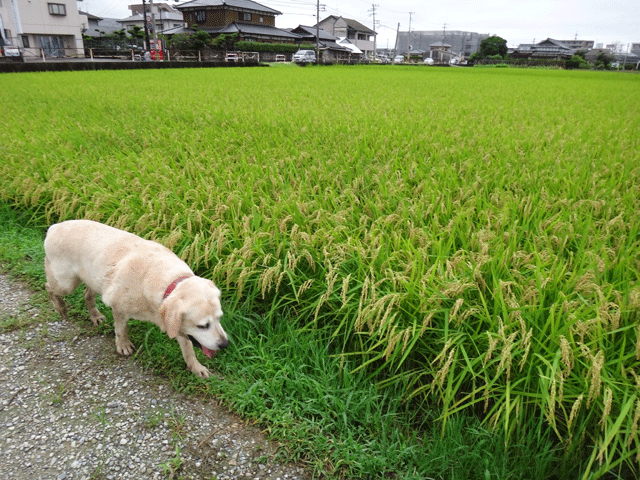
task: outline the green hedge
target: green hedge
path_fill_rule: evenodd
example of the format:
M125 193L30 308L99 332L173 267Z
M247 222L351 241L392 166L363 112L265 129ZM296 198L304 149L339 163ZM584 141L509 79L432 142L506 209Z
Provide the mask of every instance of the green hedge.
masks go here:
M315 49L314 45L308 44L295 45L295 44L270 43L266 43L247 41L238 41L235 46L236 50L241 51L263 52L286 53L294 53L300 49Z

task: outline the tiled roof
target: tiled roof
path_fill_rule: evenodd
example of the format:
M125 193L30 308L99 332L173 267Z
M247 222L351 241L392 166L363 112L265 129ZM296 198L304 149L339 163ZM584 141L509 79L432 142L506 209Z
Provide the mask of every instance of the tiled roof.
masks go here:
M234 8L238 8L273 14L274 15L279 15L282 13L251 0L192 0L192 1L176 6L176 9L181 10L189 8L208 7L221 7L225 6Z
M315 38L318 29L314 26L306 26L300 25L293 29L289 29L292 31L298 31L301 36L306 37L313 36L311 37ZM319 38L322 40L329 40L333 41L337 38L321 28L319 30Z
M273 27L264 25L248 24L234 22L222 28L212 29L203 28L203 30L218 33L232 33L239 32L244 34L280 37L294 39L300 39L301 36L291 32Z

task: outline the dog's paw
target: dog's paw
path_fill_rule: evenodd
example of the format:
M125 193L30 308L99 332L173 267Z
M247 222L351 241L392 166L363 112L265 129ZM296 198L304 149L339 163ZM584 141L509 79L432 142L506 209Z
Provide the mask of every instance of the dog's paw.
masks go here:
M116 343L117 352L122 355L128 356L134 353L135 349L134 344L133 346L132 342L127 339L128 340L117 340Z
M96 326L100 325L106 318L105 316L98 312L97 314L91 314L90 318L93 324Z
M197 376L204 379L208 378L210 375L209 369L198 363L196 365L192 365L189 367L192 372Z

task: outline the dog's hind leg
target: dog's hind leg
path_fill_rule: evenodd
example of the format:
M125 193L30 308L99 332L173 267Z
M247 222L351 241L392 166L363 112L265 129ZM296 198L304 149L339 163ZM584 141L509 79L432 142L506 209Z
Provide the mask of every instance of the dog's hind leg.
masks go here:
M105 316L96 308L96 293L87 286L85 289L84 294L85 304L90 316L92 323L97 326L105 320Z
M66 303L62 297L53 293L47 287L48 294L51 301L55 310L63 319L68 320L66 305Z
M45 259L45 267L46 279L45 288L56 312L63 318L68 320L66 304L62 296L67 295L73 292L79 283L79 280L71 279L64 284L61 283L53 272L53 269L49 260L46 256Z
M116 349L119 354L128 356L134 352L135 348L131 341L128 339L127 326L128 320L127 316L119 312L114 309L113 312L115 334L116 336Z

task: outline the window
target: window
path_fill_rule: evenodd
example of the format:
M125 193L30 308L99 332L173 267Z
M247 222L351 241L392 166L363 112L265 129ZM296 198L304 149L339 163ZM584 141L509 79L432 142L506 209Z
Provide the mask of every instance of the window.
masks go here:
M29 48L30 46L29 42L29 38L27 35L23 35L22 38L23 47L25 48Z
M66 14L66 7L64 4L48 3L48 9L50 14L52 15L56 15L65 16Z
M204 10L196 10L195 13L196 22L199 23L204 23L206 20L206 11Z
M251 14L249 13L241 13L240 16L243 21L251 21Z

